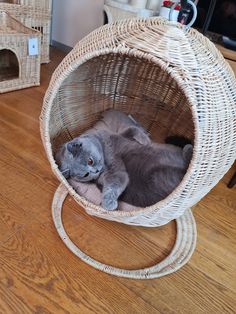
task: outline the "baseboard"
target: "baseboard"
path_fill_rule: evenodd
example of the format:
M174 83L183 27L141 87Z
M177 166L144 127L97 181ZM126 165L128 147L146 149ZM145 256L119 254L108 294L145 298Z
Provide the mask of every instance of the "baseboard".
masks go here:
M51 46L55 47L66 53L69 53L72 49L73 48L61 43L54 40L51 41Z

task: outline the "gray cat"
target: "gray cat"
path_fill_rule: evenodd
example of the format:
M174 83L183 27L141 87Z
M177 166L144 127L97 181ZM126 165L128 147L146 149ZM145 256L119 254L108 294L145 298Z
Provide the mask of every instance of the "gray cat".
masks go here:
M144 129L131 118L122 113L112 110L106 113L101 122L84 134L64 144L56 154L56 159L60 170L67 179L72 178L80 182L95 182L102 191L102 207L108 210L115 210L118 206L118 199L138 207L144 207L152 205L168 196L180 182L185 174L192 156L192 145L188 144L181 148L173 145L152 143Z

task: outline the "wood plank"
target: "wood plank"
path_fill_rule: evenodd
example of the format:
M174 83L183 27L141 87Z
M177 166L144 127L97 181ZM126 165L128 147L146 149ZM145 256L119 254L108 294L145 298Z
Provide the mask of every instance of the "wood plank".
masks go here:
M51 223L49 224L41 224L37 222L27 226L12 237L7 242L0 246L1 280L0 288L1 306L5 309L5 313L9 312L16 313L33 313L41 307L42 313L49 311L52 313L126 313L126 307L127 303L131 313L145 312L152 313L159 313L159 311L146 302L117 280L84 264L71 253L67 249L59 239L57 234Z
M87 254L102 262L118 267L132 269L149 266L158 262L168 255L174 243L175 239L176 230L174 221L168 224L168 225L157 228L149 228L129 226L96 218L88 215L72 200L65 203L65 207L63 213L63 223L71 239ZM108 242L104 239L109 239L109 244ZM104 242L107 244L104 247Z

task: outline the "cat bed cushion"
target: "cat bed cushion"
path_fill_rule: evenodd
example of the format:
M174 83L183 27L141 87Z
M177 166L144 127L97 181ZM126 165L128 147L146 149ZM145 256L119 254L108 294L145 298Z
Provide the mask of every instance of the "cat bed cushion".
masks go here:
M98 206L101 204L102 197L102 193L101 192L96 185L97 184L91 183L82 183L72 179L69 179L68 181L78 194L82 196L87 200ZM134 210L134 206L121 201L117 202L119 203L118 209L122 211L130 211Z

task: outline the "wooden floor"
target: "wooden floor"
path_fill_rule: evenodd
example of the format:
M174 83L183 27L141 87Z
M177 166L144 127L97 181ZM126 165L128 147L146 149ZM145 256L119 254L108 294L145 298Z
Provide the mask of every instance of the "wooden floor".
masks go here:
M177 273L155 280L138 281L113 277L96 270L80 261L63 244L53 226L50 209L52 198L58 183L52 173L41 142L38 122L43 96L52 72L64 55L58 51L52 50L52 63L42 66L42 85L36 88L32 88L6 94L0 96L0 256L0 313L83 313L165 313L236 313L236 187L230 190L226 186L233 169L219 183L194 209L198 230L198 239L196 251L188 264ZM160 260L168 254L175 240L175 222L159 228L152 229L127 226L90 217L69 197L65 205L63 217L66 229L73 240L87 253L93 257L116 266L133 268L150 265Z

